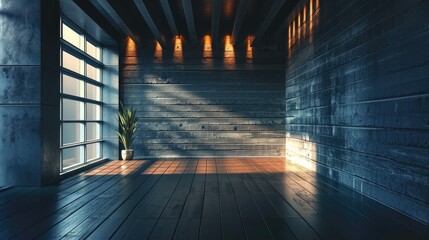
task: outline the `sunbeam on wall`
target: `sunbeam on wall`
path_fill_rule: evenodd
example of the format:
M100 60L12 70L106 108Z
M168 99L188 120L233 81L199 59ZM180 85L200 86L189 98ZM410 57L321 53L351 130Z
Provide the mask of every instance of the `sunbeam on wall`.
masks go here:
M296 110L305 107L298 104L289 104L288 100L286 100L286 110L287 114L286 121L287 126L286 133L286 138L285 142L286 146L286 162L298 165L310 171L317 171L317 145L311 138L310 133L300 130L295 129L293 125L294 118L295 119L303 116L296 116ZM288 34L288 58L292 59L294 51L303 47L305 47L312 42L315 28L318 24L319 12L319 0L309 0L300 5L297 5L289 17Z
M286 165L290 161L291 163L296 164L308 170L313 171L317 171L316 161L317 153L316 144L312 142L308 136L308 134L300 136L287 133L286 136L286 160L287 158ZM290 169L290 166L286 167Z

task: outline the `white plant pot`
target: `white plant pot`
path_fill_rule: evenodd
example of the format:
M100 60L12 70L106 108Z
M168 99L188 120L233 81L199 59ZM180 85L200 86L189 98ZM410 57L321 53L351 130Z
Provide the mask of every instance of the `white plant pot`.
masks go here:
M123 150L121 151L121 155L123 160L132 160L134 155L134 153L133 149L129 149L127 150Z

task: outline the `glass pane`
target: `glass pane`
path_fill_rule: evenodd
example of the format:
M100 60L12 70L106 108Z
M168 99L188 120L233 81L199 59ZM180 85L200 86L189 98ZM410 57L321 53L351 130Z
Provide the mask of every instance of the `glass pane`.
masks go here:
M84 37L69 27L63 23L62 25L63 29L63 39L80 49L83 50L84 50Z
M86 41L87 45L86 52L91 56L100 61L101 61L101 58L100 49L101 48L97 47L88 41Z
M63 74L63 93L81 97L84 97L84 82L80 80L67 75Z
M84 159L84 148L83 146L79 146L77 147L67 148L62 150L63 168L64 169L68 168L77 164L79 164L83 163Z
M93 79L97 81L100 81L100 69L93 66L89 64L86 64L86 76L89 78Z
M87 98L90 99L96 100L100 101L101 99L101 88L99 87L88 83L87 86Z
M100 139L101 139L101 125L98 123L87 123L87 141L95 140Z
M101 157L100 145L102 145L99 143L96 143L92 144L88 144L87 147L87 159L89 160L99 158Z
M76 100L63 99L63 120L84 120L84 104L83 102L75 101Z
M87 120L92 121L97 120L101 120L101 107L99 105L87 103Z
M62 134L63 138L63 145L69 144L72 143L83 142L84 140L84 124L78 123L64 123L62 124L63 130Z
M84 61L64 51L62 52L63 62L63 67L68 69L77 73L84 74Z

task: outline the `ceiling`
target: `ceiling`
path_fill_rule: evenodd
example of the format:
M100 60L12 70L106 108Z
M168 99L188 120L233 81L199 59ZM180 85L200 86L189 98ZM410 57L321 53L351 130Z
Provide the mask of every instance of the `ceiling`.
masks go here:
M127 36L131 37L135 42L158 41L163 48L167 48L177 35L181 36L191 46L197 46L206 35L211 35L213 47L217 47L227 35L231 37L232 43L237 46L245 46L249 40L254 47L279 46L285 46L286 18L299 0L119 0L74 0L83 10L100 24L108 27L107 32L118 39Z

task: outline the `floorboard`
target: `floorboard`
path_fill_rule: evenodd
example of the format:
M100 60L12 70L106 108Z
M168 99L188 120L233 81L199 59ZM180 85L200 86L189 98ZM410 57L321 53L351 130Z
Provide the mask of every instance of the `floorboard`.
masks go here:
M127 161L110 161L100 166L70 177L53 186L37 188L33 187L12 187L0 191L0 239L235 239L391 239L395 238L412 239L427 239L429 227L339 184L297 166L289 167L282 158L237 158L195 159L163 159L148 161L141 160Z

